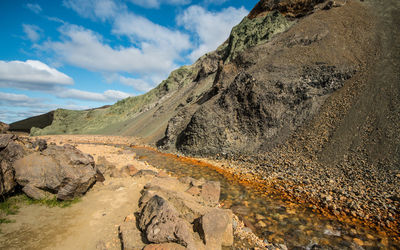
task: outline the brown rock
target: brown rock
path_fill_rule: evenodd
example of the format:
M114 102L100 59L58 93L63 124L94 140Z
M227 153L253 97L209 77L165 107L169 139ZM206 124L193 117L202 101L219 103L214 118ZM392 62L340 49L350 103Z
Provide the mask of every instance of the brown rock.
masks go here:
M57 198L61 200L67 200L72 199L77 196L83 195L96 181L96 172L93 158L85 154L73 147L68 145L60 146L49 145L47 149L43 150L40 154L38 151L14 162L15 176L16 181L22 186L28 185L57 194Z
M189 188L186 192L194 196L196 196L200 195L201 191L201 189L200 188L196 186L193 186Z
M116 166L110 162L103 156L99 156L97 161L96 163L96 167L99 172L104 176L110 176L113 170L116 169Z
M26 153L25 149L18 143L14 140L17 140L17 136L6 134L4 135L0 135L0 195L4 195L9 193L13 191L16 185L15 176L13 166L14 162L19 159L23 157Z
M118 229L120 238L121 240L122 249L127 250L137 250L142 249L146 245L142 242L141 233L136 227L136 223L132 221L126 221L121 224Z
M200 196L206 201L212 204L216 204L219 202L220 194L220 182L208 181L201 186L201 191Z
M200 223L202 228L203 238L208 249L221 249L221 246L233 246L233 237L232 216L232 212L229 210L221 209L213 209L201 217Z
M137 177L152 176L156 176L157 174L157 172L150 170L140 170L133 176Z
M139 227L145 234L148 241L155 243L175 242L180 244L189 248L194 246L194 241L190 229L190 224L184 220L180 218L178 213L172 205L164 199L155 194L146 204L141 211L139 222Z
M164 243L162 244L151 244L144 247L143 250L182 250L187 249L181 245L174 243Z
M24 186L22 190L27 196L33 199L38 200L42 200L47 198L51 195L49 193L33 186L28 184L29 185Z
M158 172L157 177L165 178L170 176L165 172L161 170L161 171Z
M1 122L0 123L0 134L6 133L8 131L9 127L9 125L5 123Z

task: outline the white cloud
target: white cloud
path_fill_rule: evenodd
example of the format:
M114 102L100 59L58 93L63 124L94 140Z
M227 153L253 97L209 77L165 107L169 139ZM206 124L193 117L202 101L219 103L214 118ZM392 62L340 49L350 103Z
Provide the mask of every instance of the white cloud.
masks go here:
M129 94L121 91L113 90L108 90L103 93L97 93L86 91L79 90L75 89L65 89L62 91L56 92L55 95L60 98L65 98L72 99L89 101L108 102L114 102L128 97L132 95Z
M33 42L37 42L40 39L42 31L39 27L35 25L23 24L23 30L27 37L27 38Z
M33 12L37 14L39 14L42 10L41 6L40 5L35 3L35 4L28 3L27 5L26 3L26 7Z
M99 19L103 21L114 18L120 12L125 9L125 6L113 0L64 0L63 2L64 6L73 10L81 16L86 18L90 18L94 20Z
M0 92L0 103L3 105L14 105L12 106L18 105L29 106L32 104L37 102L38 100L27 96L22 94L16 94L10 93Z
M189 36L178 31L174 31L167 28L163 26L156 24L145 18L140 16L135 15L131 13L127 13L117 17L114 24L113 33L120 35L126 35L130 37L133 42L143 41L148 42L155 45L161 46L165 46L164 50L165 49L169 50L173 49L179 51L189 49L191 45L189 40Z
M73 79L61 72L39 61L34 60L20 61L8 61L10 62L0 60L0 87L11 87L16 88L38 90L43 89L47 89L52 88L57 85L68 85L73 84Z
M120 82L125 85L133 87L134 89L142 92L146 92L152 89L154 86L146 81L142 79L128 78L129 77L120 76L119 79Z
M159 47L155 44L148 42L141 42L141 48L133 47L125 47L119 46L114 48L104 43L102 37L92 31L76 25L64 25L60 30L63 36L61 41L57 42L49 41L40 46L43 51L52 51L62 61L83 68L94 71L117 72L144 73L152 73L167 72L176 67L173 60L177 58L176 50L164 47Z
M220 12L211 12L206 10L200 6L194 5L185 10L181 15L177 17L177 22L188 30L197 34L197 40L196 42L198 45L197 49L193 50L189 58L193 61L208 52L214 50L227 39L233 26L239 23L248 12L244 7L236 8L231 7L224 9Z
M159 8L161 4L178 5L185 5L190 3L192 1L190 0L131 0L129 1L137 5L147 8Z

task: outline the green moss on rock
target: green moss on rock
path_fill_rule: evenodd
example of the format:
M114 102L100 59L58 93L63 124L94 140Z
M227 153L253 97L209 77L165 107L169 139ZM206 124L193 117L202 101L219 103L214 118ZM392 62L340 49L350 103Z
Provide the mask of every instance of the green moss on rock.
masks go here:
M271 13L270 13L263 17L259 17L251 19L246 17L236 26L232 30L228 42L223 45L218 49L223 56L225 62L229 62L235 59L239 53L251 47L267 42L275 35L283 32L289 29L294 22L295 21L290 21L278 12L276 11Z

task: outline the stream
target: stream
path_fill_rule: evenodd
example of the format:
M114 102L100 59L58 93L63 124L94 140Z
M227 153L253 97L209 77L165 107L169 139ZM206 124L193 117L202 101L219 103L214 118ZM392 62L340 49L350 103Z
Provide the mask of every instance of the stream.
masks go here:
M261 191L254 188L245 186L236 181L227 179L223 174L195 162L189 163L171 155L160 153L154 150L140 147L129 148L136 154L137 159L144 161L177 177L188 176L198 179L203 178L207 180L219 181L221 185L221 194L220 203L224 204L224 208L229 208L233 210L256 235L270 243L280 244L284 244L290 249L399 249L395 242L373 230L362 226L354 225L347 225L336 220L326 218L314 212L310 208L300 205L292 206L277 197L267 196Z

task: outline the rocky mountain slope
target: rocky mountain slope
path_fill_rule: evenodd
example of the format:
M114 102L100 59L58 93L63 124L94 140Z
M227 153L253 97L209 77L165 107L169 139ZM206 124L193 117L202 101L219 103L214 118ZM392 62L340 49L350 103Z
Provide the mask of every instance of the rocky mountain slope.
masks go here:
M177 151L193 155L214 156L218 154L230 155L237 159L243 156L254 156L282 149L286 145L296 145L295 150L308 157L317 157L325 164L336 164L350 157L352 153L375 165L387 161L392 168L399 162L399 83L397 67L398 63L396 41L400 38L391 29L397 21L393 15L383 20L384 11L397 11L398 3L387 3L389 10L385 10L380 1L366 1L283 0L279 1L262 0L254 8L232 31L229 38L216 51L206 54L190 66L184 66L172 72L169 77L153 90L141 96L128 98L108 107L83 111L55 110L51 125L42 129L36 128L31 129L31 135L71 133L132 135L142 137L146 143L155 144L164 150Z

